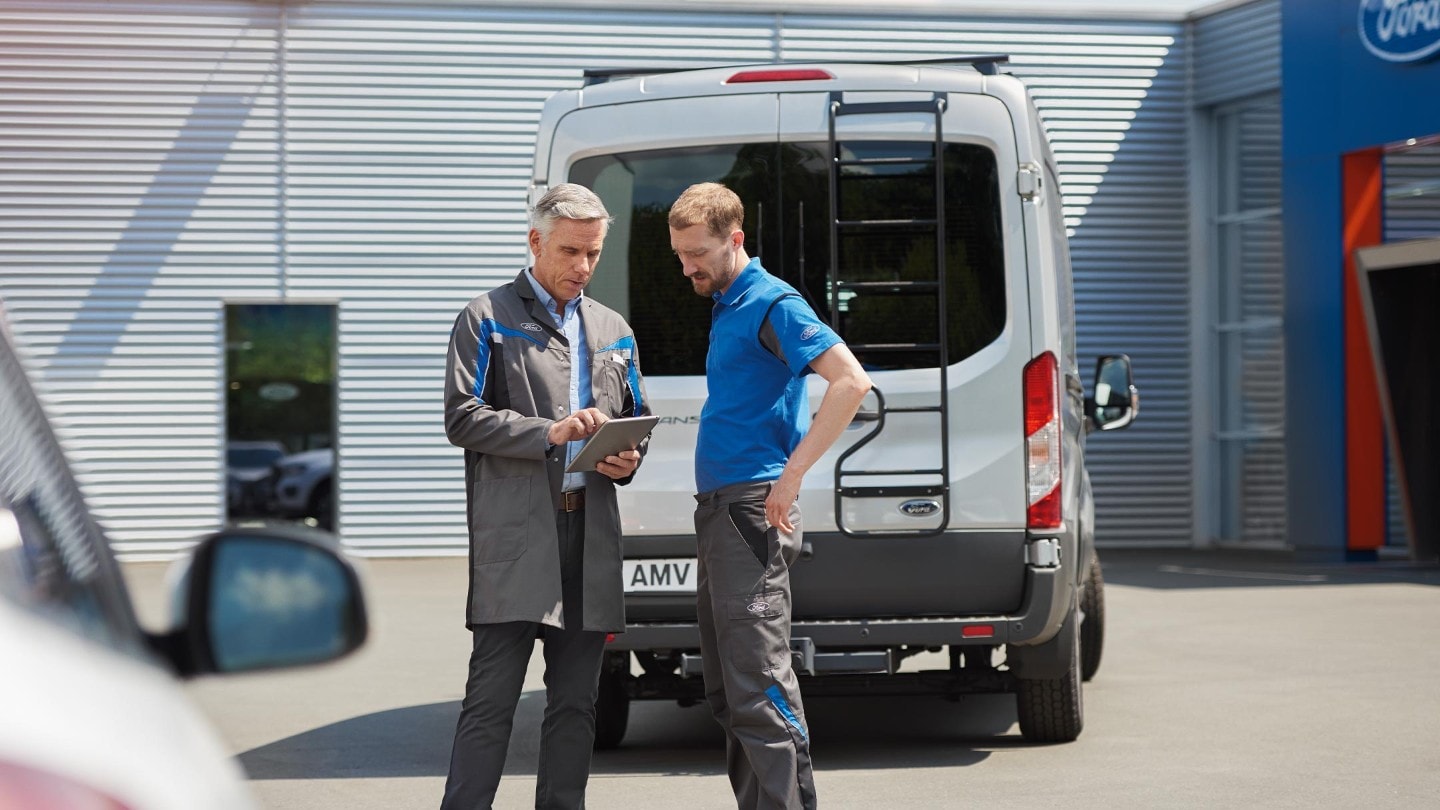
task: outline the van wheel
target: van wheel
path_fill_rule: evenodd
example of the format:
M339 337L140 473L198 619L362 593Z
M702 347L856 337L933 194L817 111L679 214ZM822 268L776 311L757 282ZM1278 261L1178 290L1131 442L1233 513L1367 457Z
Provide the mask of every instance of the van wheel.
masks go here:
M596 704L594 749L599 750L615 749L619 746L627 730L630 699L625 690L625 682L629 677L629 667L630 661L628 652L611 652L606 654L600 673Z
M1083 727L1082 681L1080 670L1080 634L1074 620L1065 622L1059 633L1069 634L1069 643L1074 646L1068 667L1062 677L1051 679L1018 679L1017 684L1017 706L1020 731L1028 741L1039 743L1071 742L1077 739Z
M1082 612L1080 639L1081 663L1081 675L1083 680L1087 682L1093 678L1100 665L1103 650L1105 617L1104 584L1098 554L1094 554L1080 596L1080 605Z

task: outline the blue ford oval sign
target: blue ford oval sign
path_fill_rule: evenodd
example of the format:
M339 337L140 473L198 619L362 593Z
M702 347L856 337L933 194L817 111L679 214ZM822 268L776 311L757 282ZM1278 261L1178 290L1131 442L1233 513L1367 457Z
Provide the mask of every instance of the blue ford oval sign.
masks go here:
M1359 0L1359 31L1362 42L1369 51L1381 59L1393 62L1415 62L1429 57L1440 51L1440 0Z
M902 502L898 508L902 514L912 517L923 517L935 514L940 511L940 504L936 501L928 499L915 499Z

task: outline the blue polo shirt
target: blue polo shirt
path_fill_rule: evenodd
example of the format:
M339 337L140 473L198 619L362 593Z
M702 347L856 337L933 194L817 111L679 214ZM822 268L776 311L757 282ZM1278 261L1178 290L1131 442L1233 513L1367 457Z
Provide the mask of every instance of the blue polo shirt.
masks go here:
M696 452L696 490L702 494L730 484L778 479L789 457L810 426L810 414L804 376L810 372L809 364L841 339L823 322L792 286L766 272L758 259L752 259L726 291L716 294L706 365L707 399L702 410ZM762 345L759 334L767 313L784 358L783 362Z

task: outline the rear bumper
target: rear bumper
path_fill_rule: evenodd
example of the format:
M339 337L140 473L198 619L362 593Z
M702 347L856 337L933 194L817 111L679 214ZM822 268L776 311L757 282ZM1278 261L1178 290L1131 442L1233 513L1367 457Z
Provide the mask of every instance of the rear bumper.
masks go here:
M1030 645L1046 642L1058 631L1069 603L1070 573L1064 564L1054 568L1027 567L1025 575L1025 595L1019 610L1004 615L889 619L844 619L800 620L792 623L792 638L808 638L817 647L829 649L856 649L902 646L994 645L999 644ZM693 622L629 622L625 633L616 635L606 648L614 650L675 651L698 649L699 643L698 626Z

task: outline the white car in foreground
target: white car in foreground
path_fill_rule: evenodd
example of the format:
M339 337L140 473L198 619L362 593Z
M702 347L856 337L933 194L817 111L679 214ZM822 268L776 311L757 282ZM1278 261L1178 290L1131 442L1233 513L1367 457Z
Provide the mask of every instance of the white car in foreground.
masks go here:
M182 690L177 676L246 671L330 660L357 648L366 636L366 615L358 577L327 534L303 530L227 530L203 540L172 580L175 626L159 633L140 628L118 566L103 533L91 517L0 320L0 808L34 810L214 810L253 807L241 769Z

